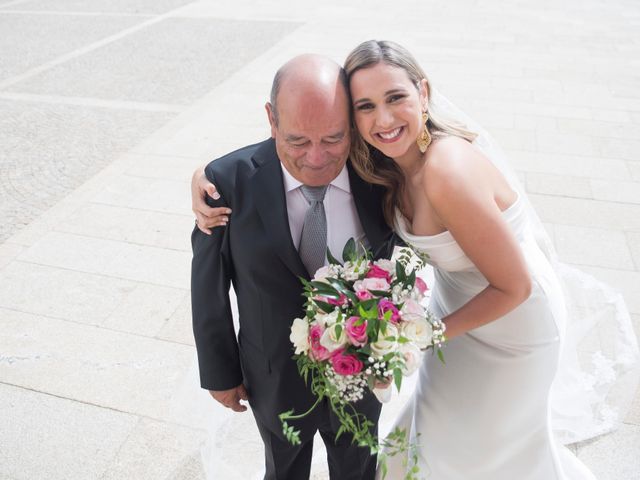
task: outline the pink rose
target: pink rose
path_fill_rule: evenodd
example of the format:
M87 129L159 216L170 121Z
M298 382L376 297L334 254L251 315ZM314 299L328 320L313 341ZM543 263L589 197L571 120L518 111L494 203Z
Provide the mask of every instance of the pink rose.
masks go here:
M327 302L332 305L337 306L345 305L348 304L348 299L345 295L341 293L339 298L337 299L331 298L327 298Z
M343 350L339 350L332 355L331 358L332 365L335 371L340 375L344 375L344 376L357 374L363 370L363 364L354 354L345 354Z
M368 340L367 333L367 321L356 316L352 316L347 319L345 329L348 338L351 344L355 346L365 346Z
M373 296L369 291L365 290L358 290L360 291L356 291L356 295L359 300L362 301L368 300L372 298L373 298Z
M416 277L415 282L415 288L417 288L418 289L420 293L424 295L427 290L428 292L428 287L427 285L422 278L418 277Z
M348 304L348 299L344 294L340 294L340 296L338 299L326 297L324 296L316 296L312 298L316 300L335 306L340 306Z
M391 276L388 271L376 265L372 265L370 269L366 274L366 278L380 278L385 279L389 283L391 283Z
M317 361L322 361L327 359L332 355L325 347L320 344L320 339L324 333L324 329L319 325L312 325L309 330L309 343L310 347L309 356L313 359Z
M381 299L378 305L378 310L379 318L382 319L387 311L392 311L391 316L389 321L394 324L399 323L400 319L400 314L397 308L390 300L386 299Z

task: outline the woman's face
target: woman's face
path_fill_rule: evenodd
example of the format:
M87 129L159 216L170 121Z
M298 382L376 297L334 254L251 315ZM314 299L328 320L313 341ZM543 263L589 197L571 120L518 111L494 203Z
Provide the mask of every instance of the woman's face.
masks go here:
M423 129L422 113L427 102L427 94L426 79L418 87L410 81L407 73L401 68L381 63L371 67L359 70L351 76L350 85L353 102L355 123L359 132L366 141L387 156L393 158L399 158L408 153L419 155L416 139Z

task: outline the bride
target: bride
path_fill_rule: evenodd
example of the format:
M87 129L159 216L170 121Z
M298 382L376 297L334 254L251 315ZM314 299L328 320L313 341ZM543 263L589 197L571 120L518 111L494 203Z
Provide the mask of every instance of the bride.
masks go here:
M355 48L345 61L353 108L354 135L350 160L362 179L386 187L383 209L387 221L407 244L427 255L435 276L430 307L447 325L446 366L430 355L425 356L413 395L397 421L418 445L419 474L434 480L583 480L596 478L556 439L559 432L565 441L576 441L612 429L615 423L607 409L614 399L623 405L633 392L634 378L622 376L637 363L637 347L621 298L585 276L558 264L541 224L506 161L484 132L432 89L426 75L408 51L393 42L367 41ZM576 356L578 339L566 334L577 330L569 322L567 312L581 311L579 331L593 330L592 305L574 305L575 296L562 293L569 287L576 293L591 288L602 297L601 304L608 304L612 334L619 341L610 358L600 354L609 371L626 380L626 389L616 385L618 396L612 400L611 376L595 370L579 371ZM403 460L391 457L387 479L404 478ZM584 408L574 420L558 413L576 405ZM212 217L204 227L221 223L221 215ZM589 301L595 302L593 291L588 294ZM563 380L554 387L555 377Z

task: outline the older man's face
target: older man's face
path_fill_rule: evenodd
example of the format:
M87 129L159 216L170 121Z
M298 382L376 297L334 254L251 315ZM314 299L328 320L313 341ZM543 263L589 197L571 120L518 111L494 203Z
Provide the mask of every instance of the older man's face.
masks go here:
M282 163L292 176L306 185L315 186L327 185L338 176L348 158L350 146L350 134L348 100L344 88L338 83L334 92L302 92L282 90L277 98L278 120L277 125L271 107L267 104L272 135L275 140L277 152Z

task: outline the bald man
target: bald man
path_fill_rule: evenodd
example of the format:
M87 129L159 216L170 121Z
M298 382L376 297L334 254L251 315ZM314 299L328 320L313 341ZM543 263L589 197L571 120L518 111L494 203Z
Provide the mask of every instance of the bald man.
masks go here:
M208 197L210 207L230 208L233 212L229 223L209 235L197 228L193 230L192 295L193 325L198 355L201 384L217 401L238 412L246 409L239 400L248 400L265 446L266 480L299 480L309 478L314 434L319 431L327 449L331 480L374 479L376 460L367 449L353 446L348 435L335 439L339 424L326 402L305 418L290 423L301 431L301 445L293 446L283 436L278 414L293 409L297 413L306 412L316 399L298 373L289 336L293 319L305 316L300 277L308 278L315 272L308 272L298 252L306 212L310 205L302 191L302 186L327 186L323 202L326 214L327 244L333 253L340 252L348 239L353 238L369 245L372 251L388 253L391 233L384 221L381 207L382 191L360 179L347 163L351 137L348 96L344 71L334 62L321 56L303 55L288 62L276 74L266 111L271 128L271 138L231 153L208 164L205 169L207 179L215 184L220 195L216 201ZM371 393L355 406L376 425L381 406ZM237 295L240 327L237 339L234 331L229 294L231 282Z

